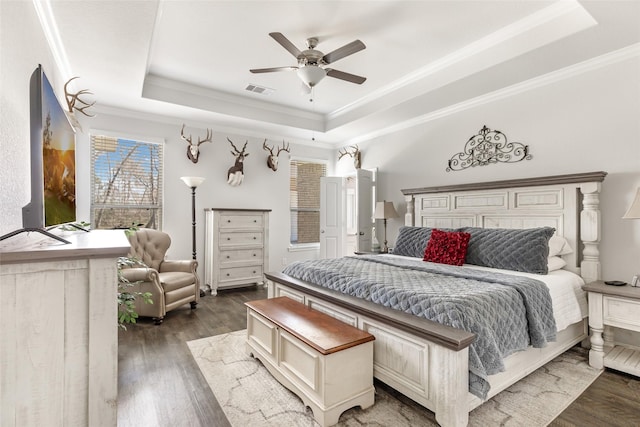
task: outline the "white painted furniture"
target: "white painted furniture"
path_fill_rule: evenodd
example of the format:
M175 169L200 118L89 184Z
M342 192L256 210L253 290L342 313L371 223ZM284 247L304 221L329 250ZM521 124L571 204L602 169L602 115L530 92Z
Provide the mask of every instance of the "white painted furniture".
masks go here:
M622 286L615 286L607 285L602 281L596 281L583 286L584 290L588 291L589 309L589 324L591 332L591 349L589 353L589 362L591 366L600 369L607 367L628 373L640 377L640 349L616 344L613 330L608 327L605 333L605 328L609 326L629 330L640 334L640 287Z
M63 237L72 243L65 245L49 238L42 239L38 233L23 234L0 243L0 389L0 425L5 427L54 426L116 426L117 380L117 257L127 255L129 243L122 231L94 230L88 233L78 232Z
M269 210L251 209L215 209L205 209L205 284L211 287L211 295L216 295L218 289L236 288L264 282L263 274L268 264Z
M314 310L290 298L284 297L247 302L247 345L250 353L261 360L263 364L277 380L301 398L306 406L312 409L315 420L323 427L337 424L340 416L344 411L355 406L366 408L374 404L373 369L373 336L323 313Z
M469 412L484 402L468 392L468 347L474 338L472 334L392 310L335 292L323 289L279 273L266 273L269 297L288 296L373 334L376 338L374 345L374 376L432 411L441 426L466 426ZM406 225L441 227L458 227L462 226L520 228L551 226L556 228L556 234L564 236L577 252L563 257L569 270L576 272L589 282L600 278L599 250L600 228L599 193L606 172L589 173L403 190L407 203ZM490 389L487 399L495 395L574 345L587 338L588 323L584 319L558 333L557 340L543 348L534 348L514 354L505 359L506 371L489 377Z

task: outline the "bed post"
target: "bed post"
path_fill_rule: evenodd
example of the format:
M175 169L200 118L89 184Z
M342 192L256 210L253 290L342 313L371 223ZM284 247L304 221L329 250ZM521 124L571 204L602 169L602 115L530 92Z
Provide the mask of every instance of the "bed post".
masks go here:
M584 247L582 252L581 275L587 283L601 279L601 267L599 259L599 246L601 231L601 213L599 209L599 196L601 189L601 182L588 182L580 185L580 190L583 196L583 205L580 214L580 237Z
M407 211L405 215L405 226L413 226L414 224L415 207L414 203L414 199L413 195L405 195L406 207Z
M468 347L458 351L441 347L433 346L433 360L431 364L434 369L432 381L429 386L436 390L435 397L435 419L442 427L467 427L469 415L469 396Z

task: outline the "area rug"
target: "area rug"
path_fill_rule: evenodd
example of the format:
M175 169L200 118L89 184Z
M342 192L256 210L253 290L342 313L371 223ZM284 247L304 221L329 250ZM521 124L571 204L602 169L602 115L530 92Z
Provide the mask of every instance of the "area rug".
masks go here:
M245 345L246 329L235 332L192 341L187 343L206 380L232 426L242 427L247 426L317 426L310 409L304 407L300 399L274 379L260 361L249 356ZM555 418L597 378L601 371L588 367L586 350L578 348L566 352L517 383L492 398L470 413L469 426L546 426ZM367 409L353 408L341 414L338 426L437 426L432 412L376 381L375 405Z

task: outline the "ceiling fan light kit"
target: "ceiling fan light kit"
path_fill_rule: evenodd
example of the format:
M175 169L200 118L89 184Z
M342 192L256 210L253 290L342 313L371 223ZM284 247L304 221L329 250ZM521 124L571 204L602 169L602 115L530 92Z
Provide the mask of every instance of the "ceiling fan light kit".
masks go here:
M309 65L302 67L298 68L297 74L304 84L311 88L317 85L327 74L325 70L317 66L313 65Z
M318 42L318 38L309 38L306 40L307 46L307 50L301 51L290 41L282 34L277 32L273 32L268 34L296 58L298 66L289 66L255 69L250 70L251 73L265 73L296 70L297 74L304 84L311 88L315 86L326 76L335 78L357 84L362 84L367 78L360 76L329 68L323 67L336 61L366 48L362 41L356 40L333 51L327 54L315 49Z

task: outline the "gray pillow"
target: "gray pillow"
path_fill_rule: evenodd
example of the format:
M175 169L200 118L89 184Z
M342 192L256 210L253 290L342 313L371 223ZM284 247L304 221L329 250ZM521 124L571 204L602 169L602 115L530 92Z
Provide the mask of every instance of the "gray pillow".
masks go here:
M423 258L427 243L430 238L432 229L427 227L402 226L399 230L399 233L393 251L393 255L399 255L419 258Z
M555 232L554 228L546 227L527 229L513 229L464 227L459 230L471 233L465 261L468 264L538 274L548 274L548 259L549 248L548 243L550 238Z

